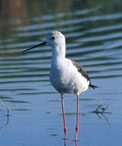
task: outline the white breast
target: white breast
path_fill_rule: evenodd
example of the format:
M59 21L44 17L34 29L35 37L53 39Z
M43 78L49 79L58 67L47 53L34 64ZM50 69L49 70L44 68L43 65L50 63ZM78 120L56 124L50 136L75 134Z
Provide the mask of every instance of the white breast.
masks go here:
M58 60L58 62L57 63L53 63L51 64L50 79L51 84L52 84L57 91L63 94L64 93L71 93L80 94L82 92L86 91L88 89L89 81L87 81L87 79L80 74L77 69L72 63L69 59L64 58L63 60Z

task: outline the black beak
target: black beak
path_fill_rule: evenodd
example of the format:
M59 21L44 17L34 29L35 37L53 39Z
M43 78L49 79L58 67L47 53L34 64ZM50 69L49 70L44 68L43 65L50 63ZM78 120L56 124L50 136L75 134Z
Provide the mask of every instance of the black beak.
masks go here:
M47 42L43 42L41 43L36 45L23 51L23 53L35 48L41 46L45 45Z

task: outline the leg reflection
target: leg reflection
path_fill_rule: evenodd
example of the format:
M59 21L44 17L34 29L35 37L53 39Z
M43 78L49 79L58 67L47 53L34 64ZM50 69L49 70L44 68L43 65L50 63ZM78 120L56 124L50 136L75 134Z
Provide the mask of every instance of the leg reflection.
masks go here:
M64 139L64 146L66 146L67 142L67 133L65 133L64 136L65 136Z
M76 144L77 145L78 134L79 130L79 95L77 95L77 109L76 122L76 134L75 138Z
M75 146L77 146L77 140L75 140Z

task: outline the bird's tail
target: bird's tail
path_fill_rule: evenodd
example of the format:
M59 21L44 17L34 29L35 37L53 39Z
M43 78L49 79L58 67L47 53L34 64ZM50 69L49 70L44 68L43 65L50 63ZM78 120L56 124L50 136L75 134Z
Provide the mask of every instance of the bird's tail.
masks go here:
M99 88L97 86L90 84L89 87L94 88L92 89Z

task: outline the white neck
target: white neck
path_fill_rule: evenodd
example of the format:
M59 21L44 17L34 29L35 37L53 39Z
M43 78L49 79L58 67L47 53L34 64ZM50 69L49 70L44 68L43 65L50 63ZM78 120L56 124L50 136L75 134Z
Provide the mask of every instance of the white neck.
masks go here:
M53 48L52 46L52 63L54 63L55 61L55 63L60 60L61 60L65 58L66 48L65 43L59 45L55 45Z

